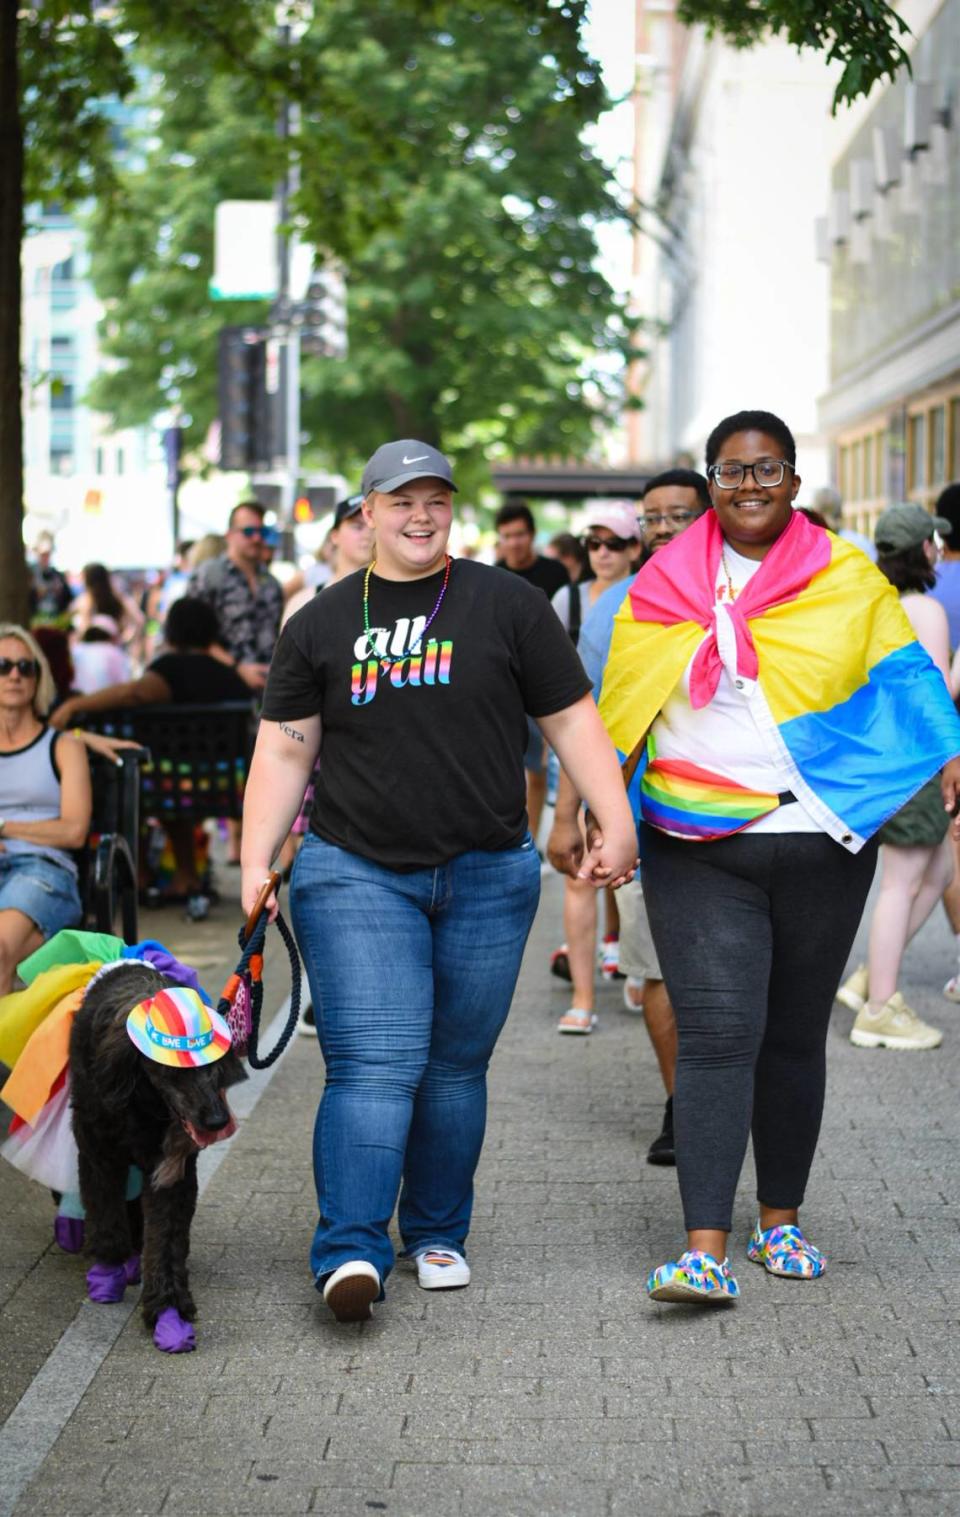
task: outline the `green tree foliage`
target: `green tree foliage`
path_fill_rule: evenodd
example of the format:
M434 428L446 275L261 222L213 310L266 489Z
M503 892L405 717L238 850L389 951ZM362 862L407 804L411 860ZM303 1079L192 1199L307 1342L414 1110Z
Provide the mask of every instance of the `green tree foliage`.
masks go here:
M404 0L382 0L375 12L350 0L326 0L294 50L291 86L301 102L301 191L295 207L308 240L347 262L350 292L350 360L306 362L307 428L324 458L348 469L389 432L435 439L463 454L495 444L565 453L584 446L616 385L612 365L589 374L597 353L622 344L613 293L596 269L596 223L619 213L607 187L605 170L582 141L582 131L607 104L597 73L579 45L582 4L540 8L514 4L411 6ZM267 195L279 170L272 104L251 80L235 76L209 90L200 57L157 55L151 102L158 119L142 163L123 175L124 200L96 213L92 239L96 287L108 303L106 349L123 367L97 382L94 401L125 423L145 420L164 404L177 399L191 416L194 442L216 413L215 341L219 323L256 316L206 299L212 254L212 207L219 198Z
M909 59L900 39L909 35L909 28L895 10L882 0L791 0L679 0L678 18L690 25L700 23L736 47L751 47L769 34L784 34L794 47L814 49L843 66L833 101L834 114L840 105L867 94L876 81L893 77L904 65L909 69Z

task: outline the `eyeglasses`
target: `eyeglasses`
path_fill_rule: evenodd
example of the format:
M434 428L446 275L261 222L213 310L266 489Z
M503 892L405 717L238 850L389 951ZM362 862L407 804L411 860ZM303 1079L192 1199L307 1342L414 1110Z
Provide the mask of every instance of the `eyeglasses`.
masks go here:
M744 464L737 462L715 464L707 470L708 477L712 477L718 487L727 490L735 489L741 485L748 470L752 473L755 484L762 487L777 487L783 482L785 468L795 469L793 465L783 460L761 459L751 464Z
M635 539L627 539L612 535L607 538L600 538L593 535L585 535L581 540L588 551L596 551L602 548L607 548L613 551L623 551L636 546Z
M33 659L21 658L14 660L4 657L0 657L0 677L8 677L15 669L23 678L38 677L40 665Z
M249 525L233 529L242 534L246 539L251 540L258 537L262 539L265 537L265 530L263 526Z
M666 524L672 526L683 527L696 518L696 513L688 510L669 513L645 513L636 517L642 530Z

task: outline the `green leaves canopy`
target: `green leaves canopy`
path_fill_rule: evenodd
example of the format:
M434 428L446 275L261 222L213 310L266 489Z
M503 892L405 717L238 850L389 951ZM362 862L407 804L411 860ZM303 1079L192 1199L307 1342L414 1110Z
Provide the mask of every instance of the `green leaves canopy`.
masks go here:
M149 99L155 120L141 158L121 175L122 196L93 214L94 279L108 306L106 349L123 367L100 378L92 399L123 423L143 421L173 400L190 413L195 441L216 412L215 331L224 322L262 318L263 309L208 302L213 208L219 199L268 197L282 166L274 122L281 87L300 101L301 192L294 208L309 240L348 264L351 352L347 362L307 361L305 424L323 458L349 469L388 432L428 437L476 453L494 443L565 453L584 446L617 389L614 360L592 372L597 355L622 346L615 299L596 266L595 225L618 214L601 165L582 141L582 131L607 104L602 86L578 39L583 4L538 8L515 4L418 6L386 0L374 12L349 0L327 0L291 53L278 52L271 33L250 46L248 73L212 78L201 53L168 44L150 51Z
M869 92L876 80L893 77L910 60L899 38L909 36L909 28L896 11L882 0L799 0L679 0L678 18L689 25L700 23L737 47L751 47L769 33L785 33L789 42L798 48L811 48L824 53L828 60L843 64L834 97L833 110Z

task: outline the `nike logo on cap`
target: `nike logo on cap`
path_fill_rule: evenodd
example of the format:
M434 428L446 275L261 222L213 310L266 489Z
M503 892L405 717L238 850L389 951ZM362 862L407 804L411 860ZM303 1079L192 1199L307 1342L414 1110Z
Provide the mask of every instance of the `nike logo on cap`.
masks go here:
M421 461L426 461L430 455L423 455L411 458L403 457L402 462L403 465L409 465Z

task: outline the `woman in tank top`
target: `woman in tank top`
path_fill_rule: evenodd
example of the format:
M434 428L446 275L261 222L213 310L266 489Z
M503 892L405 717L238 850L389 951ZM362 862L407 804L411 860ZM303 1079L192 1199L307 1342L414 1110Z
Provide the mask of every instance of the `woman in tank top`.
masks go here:
M18 625L2 624L0 628L0 996L10 992L18 964L57 931L80 922L82 914L75 861L70 851L83 846L90 827L91 793L89 769L84 745L71 735L57 733L46 725L46 716L55 691L48 663L34 637Z

